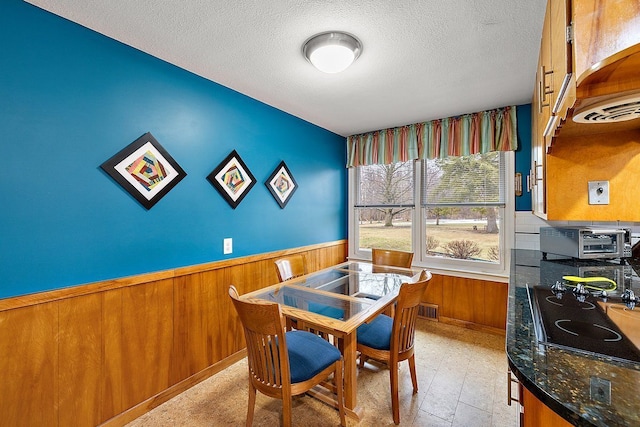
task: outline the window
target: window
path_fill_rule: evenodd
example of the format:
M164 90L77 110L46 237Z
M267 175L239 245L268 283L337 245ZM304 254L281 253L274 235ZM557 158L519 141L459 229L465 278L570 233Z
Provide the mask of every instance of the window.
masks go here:
M357 236L359 249L378 247L408 251L412 251L412 230L414 203L414 161L383 165L376 165L362 166L355 169L358 176L358 191L356 196L355 213L359 231Z
M360 166L350 169L350 223L349 229L350 257L369 258L371 247L414 251L414 264L436 269L457 270L506 276L508 257L513 231L513 197L508 197L514 184L506 178L513 175L513 152L491 152L484 154L381 165Z

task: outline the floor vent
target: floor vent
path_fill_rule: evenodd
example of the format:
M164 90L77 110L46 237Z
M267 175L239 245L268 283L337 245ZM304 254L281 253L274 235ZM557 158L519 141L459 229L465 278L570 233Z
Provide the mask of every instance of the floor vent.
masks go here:
M425 319L435 321L439 321L439 309L438 305L432 304L423 304L425 303L419 305L418 312L418 316Z

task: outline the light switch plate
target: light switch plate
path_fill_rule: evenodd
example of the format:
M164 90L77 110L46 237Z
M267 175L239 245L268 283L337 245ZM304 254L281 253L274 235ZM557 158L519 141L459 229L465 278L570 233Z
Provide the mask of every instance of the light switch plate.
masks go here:
M609 181L588 181L588 201L590 205L609 205Z
M226 254L231 254L233 250L232 239L233 238L225 238L223 241L223 253Z

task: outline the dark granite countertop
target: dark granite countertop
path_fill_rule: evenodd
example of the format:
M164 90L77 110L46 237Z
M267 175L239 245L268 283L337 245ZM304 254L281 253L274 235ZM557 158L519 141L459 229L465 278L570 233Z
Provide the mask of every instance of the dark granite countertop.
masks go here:
M583 426L640 426L640 363L620 360L598 354L575 351L557 346L540 343L536 336L531 304L527 287L541 284L552 285L548 281L554 279L547 270L556 270L543 261L540 251L522 250L512 251L507 323L506 348L510 369L522 384L547 406L574 425ZM591 385L610 385L610 396L593 394ZM635 287L639 276L630 267L626 271L627 281L632 274ZM599 261L609 266L613 262ZM573 274L570 269L561 274ZM634 309L640 311L640 306Z

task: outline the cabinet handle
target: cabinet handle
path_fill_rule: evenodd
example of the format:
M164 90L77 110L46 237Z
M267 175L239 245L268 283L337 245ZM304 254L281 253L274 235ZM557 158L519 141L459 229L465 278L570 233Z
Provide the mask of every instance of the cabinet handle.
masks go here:
M546 75L553 75L553 70L547 72L544 65L542 65L540 71L540 87L539 91L540 101L540 112L543 107L550 107L550 102L548 101L545 103L547 96L553 93L553 89L547 82Z
M541 164L536 164L536 169L539 168L540 168L541 171L540 172L536 171L536 181L543 181L544 179L543 173L544 175L543 165Z
M531 170L530 168L531 186L532 187L537 184L536 183L537 179L536 178L536 167L537 163L534 159L534 166Z
M543 164L539 164L535 159L534 161L534 167L531 172L533 184L531 185L536 185L537 180L538 181L543 181L544 179L543 175L544 171L542 168L543 168ZM540 168L540 172L538 172L538 168Z
M512 383L516 383L517 385L518 381L516 377L515 379L509 369L507 373L508 391L508 398L507 403L510 407L512 402L516 402L520 403L519 395L517 398L512 397Z

